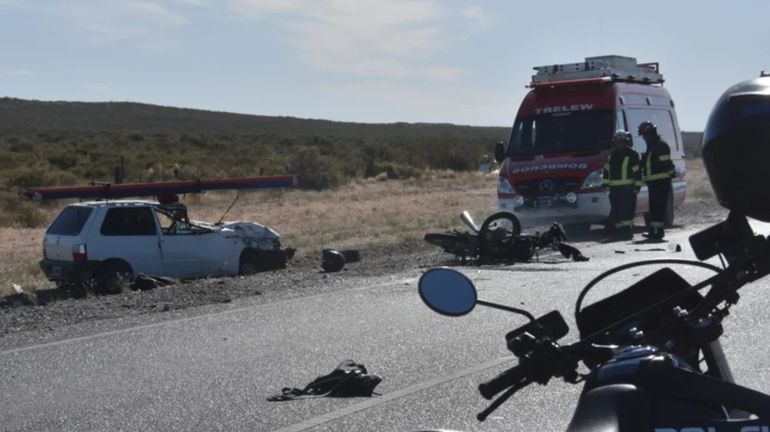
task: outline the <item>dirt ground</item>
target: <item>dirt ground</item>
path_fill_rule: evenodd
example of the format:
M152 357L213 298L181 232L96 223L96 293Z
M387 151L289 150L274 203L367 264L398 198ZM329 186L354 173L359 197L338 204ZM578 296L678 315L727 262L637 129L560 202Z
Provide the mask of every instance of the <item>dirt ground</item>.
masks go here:
M265 293L279 291L288 296L309 295L333 284L335 279L374 275L386 275L400 272L407 269L425 268L454 262L453 257L422 241L411 241L361 250L361 262L347 264L340 273L326 273L321 269L321 256L300 256L291 261L287 269L262 273L247 277L208 279L176 284L145 291L127 291L121 294L109 296L90 296L80 299L64 298L41 305L34 304L34 296L28 300L10 297L0 301L0 349L50 340L53 333L58 333L57 339L63 337L61 329L79 324L94 322L94 328L111 323L100 331L105 331L116 322L127 321L134 323L152 322L175 313L230 302L240 298L259 296ZM718 222L726 216L726 211L712 201L685 202L676 212L676 226L690 226ZM600 240L601 233L573 242L579 248L581 243Z

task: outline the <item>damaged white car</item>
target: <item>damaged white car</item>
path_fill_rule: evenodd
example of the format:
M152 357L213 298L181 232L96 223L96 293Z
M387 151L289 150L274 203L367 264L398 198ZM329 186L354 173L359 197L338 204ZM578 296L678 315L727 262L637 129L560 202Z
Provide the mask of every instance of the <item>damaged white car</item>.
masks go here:
M164 204L152 201L130 200L80 202L65 207L47 229L43 242L44 259L39 264L50 281L79 284L94 283L99 292L119 292L126 282L131 282L139 274L183 279L216 276L246 275L266 270L283 268L294 253L294 249L281 249L279 233L267 227L253 222L209 223L189 220L186 207L180 203Z

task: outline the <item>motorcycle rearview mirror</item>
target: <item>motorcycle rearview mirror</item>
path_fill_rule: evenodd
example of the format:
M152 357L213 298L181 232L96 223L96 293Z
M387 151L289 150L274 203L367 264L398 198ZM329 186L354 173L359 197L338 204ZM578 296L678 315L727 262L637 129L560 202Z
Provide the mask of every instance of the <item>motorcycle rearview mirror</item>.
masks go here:
M429 270L422 275L418 284L419 294L424 303L431 309L440 314L448 316L460 316L465 315L472 311L477 304L523 315L531 321L535 321L535 317L530 313L524 310L485 301L478 299L476 289L472 282L462 272L446 267L437 267Z
M477 302L477 292L474 285L463 273L444 267L429 270L422 275L419 281L419 294L424 303L434 311L440 314L450 316L462 316L472 311Z

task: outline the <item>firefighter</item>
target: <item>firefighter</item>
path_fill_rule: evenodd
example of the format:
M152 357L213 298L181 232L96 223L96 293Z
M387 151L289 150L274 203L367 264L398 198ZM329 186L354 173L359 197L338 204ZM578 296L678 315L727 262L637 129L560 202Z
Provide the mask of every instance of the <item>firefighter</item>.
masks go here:
M655 125L649 121L643 121L638 128L638 134L643 137L647 145L647 149L642 156L642 167L643 179L648 188L649 204L649 214L647 222L647 233L642 234L650 240L660 240L664 238L665 214L671 192L672 180L675 170L671 157L669 144L662 140Z
M637 195L642 184L641 179L640 162L638 153L632 149L632 135L624 130L618 130L612 137L613 148L604 166L603 175L603 184L609 188L609 196L611 208L607 227L612 238L620 240L631 240L633 236L633 221L635 213Z

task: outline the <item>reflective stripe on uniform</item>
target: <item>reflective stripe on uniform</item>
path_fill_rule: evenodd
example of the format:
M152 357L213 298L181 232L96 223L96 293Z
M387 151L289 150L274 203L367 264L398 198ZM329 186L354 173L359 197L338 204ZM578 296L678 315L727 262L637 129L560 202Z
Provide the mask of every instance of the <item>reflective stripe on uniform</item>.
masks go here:
M644 182L670 178L674 176L672 172L665 172L650 174L653 172L652 167L652 162L653 158L651 153L648 153L645 162L644 160L645 168L645 172L646 176L642 177ZM664 154L657 157L659 162L671 161L671 154Z
M655 174L644 177L644 181L648 182L663 179L667 179L671 177L671 173L667 172L656 174Z
M633 219L629 219L631 220L625 220L616 222L614 226L616 228L633 227Z
M619 186L634 185L636 184L635 180L631 179L628 179L624 180L606 180L604 181L604 185L611 186Z
M656 222L650 221L649 224L650 227L655 228L663 228L665 227L665 223L663 222Z

